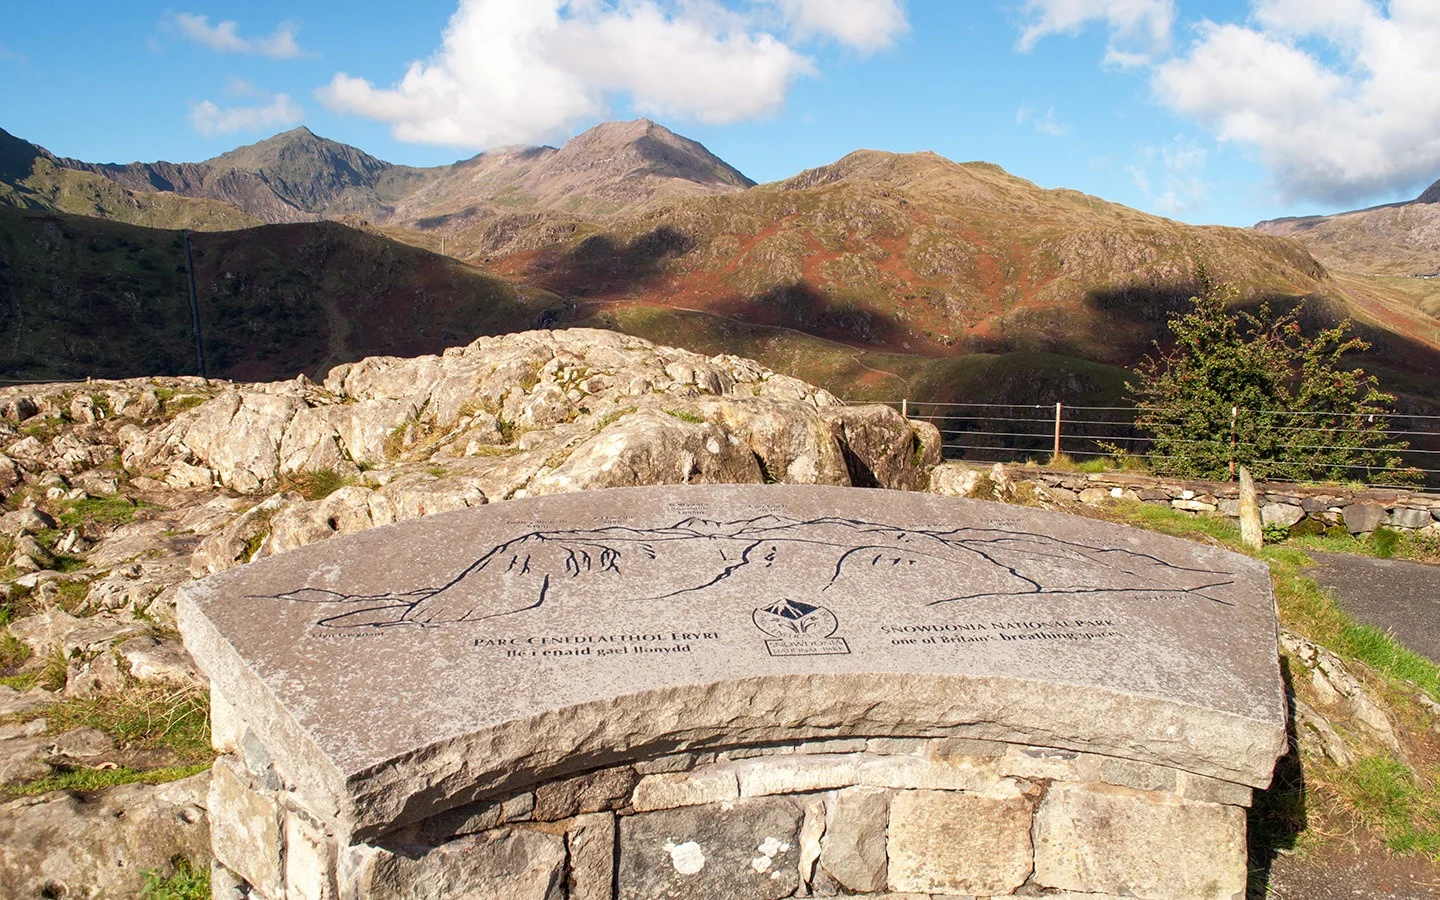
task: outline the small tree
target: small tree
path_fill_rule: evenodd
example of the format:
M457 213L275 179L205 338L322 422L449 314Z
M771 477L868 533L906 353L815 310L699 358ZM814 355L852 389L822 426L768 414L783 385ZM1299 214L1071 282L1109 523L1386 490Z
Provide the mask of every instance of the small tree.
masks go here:
M1408 445L1387 439L1387 413L1395 398L1380 391L1375 376L1342 366L1341 357L1350 351L1368 349L1368 343L1350 334L1349 320L1308 337L1300 326L1300 307L1278 316L1263 302L1256 314L1230 308L1238 294L1233 287L1212 281L1202 266L1197 268L1198 290L1187 313L1171 315L1168 326L1175 338L1174 348L1147 357L1136 369L1137 381L1125 385L1138 410L1136 425L1154 435L1150 461L1157 472L1213 479L1233 477L1232 463L1245 464L1260 478L1290 480L1365 480L1369 468L1390 481L1409 478L1396 454Z

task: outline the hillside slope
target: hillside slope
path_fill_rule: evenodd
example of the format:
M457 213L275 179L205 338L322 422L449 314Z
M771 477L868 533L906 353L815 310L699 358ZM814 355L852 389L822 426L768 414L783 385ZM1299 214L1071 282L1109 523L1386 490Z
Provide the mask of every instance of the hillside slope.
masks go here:
M943 356L965 350L1051 349L1103 361L1130 361L1149 344L1167 311L1191 293L1195 264L1204 262L1219 277L1239 284L1248 296L1320 294L1331 286L1324 268L1294 243L1239 229L1189 227L1071 191L1048 191L985 163L957 164L930 153L903 155L862 150L828 166L743 192L671 202L601 227L593 226L537 250L525 229L485 261L498 272L597 304L639 302L704 309L759 323L785 326L862 346Z
M240 378L316 375L337 364L366 356L435 353L478 336L522 330L558 319L564 306L544 292L517 287L458 262L334 222L281 225L190 236L208 374ZM67 379L196 372L183 236L177 231L144 228L88 217L0 207L0 377L11 379Z
M213 200L181 197L173 193L150 190L134 191L98 174L68 168L49 151L0 130L0 206L47 210L94 217L150 227L219 230L250 227L261 224L261 220L224 203Z
M1254 226L1259 232L1296 239L1325 264L1360 274L1400 276L1440 276L1440 180L1412 201L1323 216L1287 218L1263 221Z

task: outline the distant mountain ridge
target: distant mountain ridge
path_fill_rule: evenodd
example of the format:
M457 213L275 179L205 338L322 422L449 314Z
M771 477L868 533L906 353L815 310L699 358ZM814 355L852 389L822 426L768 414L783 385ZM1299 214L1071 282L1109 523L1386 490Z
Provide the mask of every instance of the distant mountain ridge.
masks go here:
M1329 265L1360 273L1406 276L1428 276L1440 274L1440 181L1436 181L1414 200L1322 216L1292 217L1259 222L1253 228L1263 233L1292 238L1302 243L1319 259Z
M15 169L21 178L29 175L24 145L56 168L99 175L134 193L162 193L226 203L257 221L275 224L354 216L377 224L427 230L517 211L605 216L637 208L658 198L742 190L754 183L699 144L642 118L632 122L604 122L559 147L500 148L447 166L420 168L392 164L350 146L318 136L303 126L200 162L96 163L56 156L37 146L11 138L13 160L0 156L0 170Z

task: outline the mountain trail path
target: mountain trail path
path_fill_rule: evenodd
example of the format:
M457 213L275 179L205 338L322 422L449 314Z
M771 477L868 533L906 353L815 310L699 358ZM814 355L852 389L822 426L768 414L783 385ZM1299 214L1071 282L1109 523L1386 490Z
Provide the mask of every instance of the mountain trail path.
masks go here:
M1307 550L1316 565L1306 570L1306 574L1333 594L1342 606L1360 621L1392 633L1404 646L1440 664L1440 565Z

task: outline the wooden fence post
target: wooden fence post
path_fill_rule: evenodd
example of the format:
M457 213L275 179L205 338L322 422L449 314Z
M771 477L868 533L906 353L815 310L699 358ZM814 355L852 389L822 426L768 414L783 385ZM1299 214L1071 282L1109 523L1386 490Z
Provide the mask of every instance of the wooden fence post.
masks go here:
M1061 454L1061 429L1063 404L1059 401L1055 405L1054 440L1051 464L1053 464L1057 462Z

